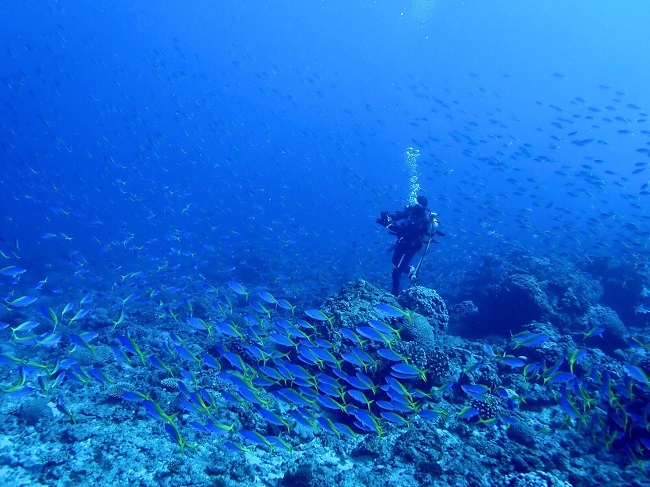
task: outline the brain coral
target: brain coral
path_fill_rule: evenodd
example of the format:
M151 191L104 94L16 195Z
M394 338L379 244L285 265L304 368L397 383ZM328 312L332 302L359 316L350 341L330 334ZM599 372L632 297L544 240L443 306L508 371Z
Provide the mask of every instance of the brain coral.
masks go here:
M445 331L449 322L449 317L446 305L444 301L435 290L420 286L412 286L400 294L399 300L401 305L406 308L415 311L426 318L434 331Z

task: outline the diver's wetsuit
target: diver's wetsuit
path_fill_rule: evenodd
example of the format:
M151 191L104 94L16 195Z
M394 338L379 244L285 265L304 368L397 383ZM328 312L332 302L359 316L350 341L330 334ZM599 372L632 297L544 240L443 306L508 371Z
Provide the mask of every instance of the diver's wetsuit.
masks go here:
M390 234L397 236L398 239L393 248L394 250L392 262L395 267L392 272L392 295L398 295L400 291L400 281L402 274L409 272L410 262L415 255L422 247L422 238L427 232L432 213L426 208L419 205L408 206L402 211L398 211L391 215L391 221L397 223L391 223L388 227Z

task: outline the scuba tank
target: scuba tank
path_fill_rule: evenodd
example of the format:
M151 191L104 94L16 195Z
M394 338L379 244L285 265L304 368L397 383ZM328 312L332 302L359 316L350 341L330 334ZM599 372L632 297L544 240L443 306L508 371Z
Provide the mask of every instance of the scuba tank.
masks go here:
M437 230L439 224L437 220L437 214L429 210L427 230L422 237L422 244L425 245L424 250L416 267L411 266L409 270L409 278L413 281L413 285L416 285L419 277L419 272L426 255L432 242L437 243L433 237L437 234L443 236L445 235Z
M431 242L436 234L439 223L436 218L438 214L430 211L431 210L426 210L429 212L427 219L427 227L426 232L423 233L422 238L422 244L428 247Z

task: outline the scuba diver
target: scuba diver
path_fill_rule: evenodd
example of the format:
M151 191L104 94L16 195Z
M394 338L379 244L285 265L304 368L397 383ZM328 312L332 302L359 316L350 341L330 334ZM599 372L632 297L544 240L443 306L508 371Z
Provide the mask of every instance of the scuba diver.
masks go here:
M387 251L393 251L392 262L395 267L392 272L392 294L396 296L400 293L400 283L402 275L408 272L411 279L417 281L420 268L427 251L436 234L444 236L438 229L437 213L432 212L427 208L428 202L427 198L421 195L416 198L416 204L408 205L401 211L397 211L391 215L386 211L381 211L381 217L375 221L389 230L389 234L397 236L397 242ZM411 268L410 263L417 252L422 248L425 243L426 248L417 266Z

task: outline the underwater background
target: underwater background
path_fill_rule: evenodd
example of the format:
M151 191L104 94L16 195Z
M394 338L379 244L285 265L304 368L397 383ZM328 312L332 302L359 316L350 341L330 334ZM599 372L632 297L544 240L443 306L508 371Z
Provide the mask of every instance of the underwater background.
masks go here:
M646 1L286 1L27 1L5 2L0 44L0 484L11 486L61 485L530 486L650 485L650 230L649 5ZM397 297L390 295L392 237L375 221L382 212L400 209L425 194L443 232L424 255L418 278Z

